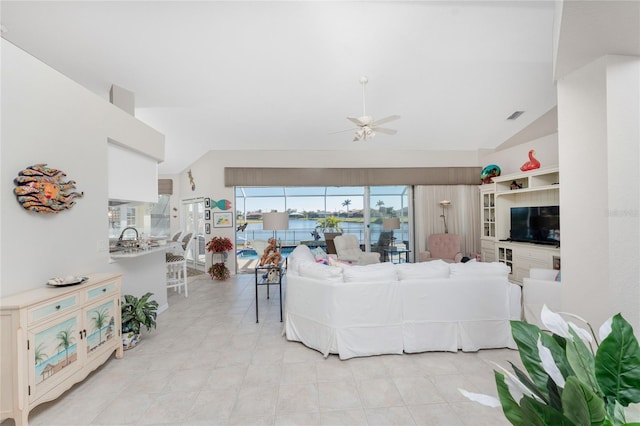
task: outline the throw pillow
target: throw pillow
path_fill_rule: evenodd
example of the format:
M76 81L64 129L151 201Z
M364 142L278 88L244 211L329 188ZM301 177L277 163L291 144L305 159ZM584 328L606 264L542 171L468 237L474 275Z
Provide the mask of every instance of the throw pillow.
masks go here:
M313 250L313 253L317 261L318 260L327 259L327 255L325 251L322 248L318 247Z
M346 261L339 260L333 257L330 256L329 255L328 260L329 265L333 266L342 267L349 267L353 266L352 264Z

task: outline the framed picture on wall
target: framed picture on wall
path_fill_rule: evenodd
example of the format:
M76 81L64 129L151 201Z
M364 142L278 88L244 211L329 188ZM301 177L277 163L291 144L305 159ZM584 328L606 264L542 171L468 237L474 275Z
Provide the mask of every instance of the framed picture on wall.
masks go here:
M205 198L204 201L204 205L205 209L209 209L211 204L210 202L210 198Z
M205 210L205 220L211 220L211 210L207 210L209 209Z
M233 222L232 212L214 212L213 221L213 226L217 228L231 227Z
M211 224L209 223L205 223L205 232L206 234L210 234L211 232Z

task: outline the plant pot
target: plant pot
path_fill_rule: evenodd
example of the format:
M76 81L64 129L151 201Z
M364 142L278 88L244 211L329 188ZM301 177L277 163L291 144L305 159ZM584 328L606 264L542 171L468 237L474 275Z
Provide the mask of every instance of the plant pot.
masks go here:
M336 254L335 244L333 240L337 236L343 235L342 234L342 232L324 232L325 243L326 245L326 250L327 254Z
M134 348L139 342L142 335L131 332L125 332L127 333L123 333L122 337L123 345L123 349L126 350Z

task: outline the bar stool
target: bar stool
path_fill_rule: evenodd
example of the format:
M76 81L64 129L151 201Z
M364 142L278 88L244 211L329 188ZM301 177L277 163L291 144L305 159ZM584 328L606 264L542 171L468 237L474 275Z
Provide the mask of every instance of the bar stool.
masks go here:
M181 288L184 287L185 297L188 297L188 283L187 274L186 255L192 243L192 233L187 233L182 239L182 254L170 253L166 253L166 287L175 289L181 294Z

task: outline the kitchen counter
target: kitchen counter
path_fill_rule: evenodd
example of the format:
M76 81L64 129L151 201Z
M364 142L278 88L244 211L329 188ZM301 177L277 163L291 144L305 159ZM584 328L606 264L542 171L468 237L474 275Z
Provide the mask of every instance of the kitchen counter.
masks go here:
M181 244L178 242L169 242L165 245L153 246L146 249L137 248L111 252L110 255L111 259L126 259L135 258L157 252L171 250L176 248Z

